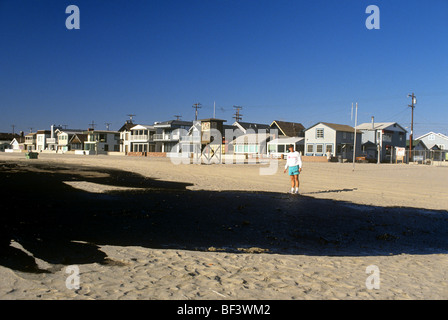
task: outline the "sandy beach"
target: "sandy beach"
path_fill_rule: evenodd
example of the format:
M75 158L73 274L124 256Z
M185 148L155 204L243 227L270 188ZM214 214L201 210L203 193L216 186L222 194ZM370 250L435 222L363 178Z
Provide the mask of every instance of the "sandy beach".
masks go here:
M284 162L279 161L276 174L260 176L260 171L266 164L175 165L169 159L114 156L87 156L40 154L39 159L27 160L23 154L0 153L0 175L2 179L2 231L0 241L0 299L170 299L182 300L341 299L448 299L448 167L398 164L356 164L354 170L352 163L305 163L300 179L300 195L289 195L289 177L283 173ZM372 266L377 267L379 288L370 288L366 282L372 274L365 270ZM79 273L79 287L70 288L73 265Z

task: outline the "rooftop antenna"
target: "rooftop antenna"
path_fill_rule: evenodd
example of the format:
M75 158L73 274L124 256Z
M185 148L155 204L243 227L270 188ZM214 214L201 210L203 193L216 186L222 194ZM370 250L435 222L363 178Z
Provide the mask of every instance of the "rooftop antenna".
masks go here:
M197 121L198 111L199 108L201 108L201 104L199 103L197 103L192 106L195 110L195 121Z
M214 100L214 107L213 118L217 117L215 115L216 108L216 104Z
M111 123L105 123L106 127L106 130L109 131L109 126L110 128Z
M242 114L240 114L240 110L243 108L240 106L234 106L232 107L236 109L235 116L233 118L237 121L243 120L242 119Z
M12 130L12 134L14 135L15 134L15 130L14 130L16 126L13 124L12 126L11 124Z
M130 117L129 122L132 123L133 123L133 117L137 115L134 114L128 114L126 115Z
M94 122L93 120L91 124L89 124L90 128L94 130L96 125Z
M176 120L179 121L182 116L180 115L174 115L175 118L176 116Z

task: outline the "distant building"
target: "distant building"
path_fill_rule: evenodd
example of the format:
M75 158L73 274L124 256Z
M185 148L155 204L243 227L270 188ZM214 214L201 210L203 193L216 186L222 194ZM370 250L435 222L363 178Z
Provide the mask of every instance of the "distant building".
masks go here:
M84 145L87 140L87 134L83 133L76 133L72 135L68 143L68 150L75 151L80 150L84 150Z
M266 124L252 123L246 122L236 121L231 125L241 130L243 134L249 133L248 132L249 128L250 130L249 132L254 132L258 133L261 132L265 132L269 133L270 125Z
M35 151L36 149L37 138L37 134L36 132L34 133L30 133L26 135L25 136L25 140L24 149L27 151Z
M48 142L52 141L47 139L53 139L55 138L51 138L52 134L50 130L38 130L36 133L36 150L40 152L46 150L48 147ZM52 145L54 145L53 141L52 143Z
M271 123L270 128L270 130L275 129L278 131L278 137L304 137L305 135L305 127L300 123L290 122L275 120Z
M70 151L72 150L72 146L70 142L74 136L78 134L82 134L85 130L77 129L63 129L57 128L55 131L54 136L56 137L57 149L58 152L65 152ZM73 149L76 150L82 150L80 149Z
M154 137L156 130L153 125L134 125L130 130L130 135L128 135L129 140L130 144L130 151L135 152L155 152L155 144Z
M268 154L274 158L278 158L286 155L288 151L288 146L292 144L294 146L294 150L299 152L304 153L304 147L305 127L301 123L289 122L284 121L274 120L270 126L271 141L268 142Z
M91 129L83 133L87 135L87 139L84 143L84 150L90 154L106 154L113 151L118 152L120 149L120 134L118 131L114 131L96 130Z
M169 121L159 122L154 123L154 129L157 131L154 135L155 149L156 152L164 152L168 153L170 152L177 153L181 151L181 147L179 143L181 138L181 136L185 136L192 126L194 122L190 121L170 120Z
M0 133L0 151L4 151L6 149L10 149L11 147L11 142L15 139L21 139L22 137L21 135L9 133Z
M324 156L339 157L351 161L353 160L354 138L355 129L353 127L346 125L322 122L319 122L305 130L305 156ZM356 155L360 154L361 146L362 132L358 130L356 137Z
M131 151L131 139L130 141L131 128L135 126L135 125L132 120L127 120L125 123L118 131L120 135L120 152L124 152L126 154Z
M430 149L434 148L436 145L438 149L443 150L448 150L448 136L445 135L440 133L429 132L415 139L415 140L419 140L423 141L426 146Z
M362 153L374 159L378 159L378 149L380 153L380 162L390 162L395 148L397 147L404 148L406 147L406 130L396 122L379 122L375 123L372 117L372 122L368 123L364 123L357 126L357 129L363 132L362 139Z

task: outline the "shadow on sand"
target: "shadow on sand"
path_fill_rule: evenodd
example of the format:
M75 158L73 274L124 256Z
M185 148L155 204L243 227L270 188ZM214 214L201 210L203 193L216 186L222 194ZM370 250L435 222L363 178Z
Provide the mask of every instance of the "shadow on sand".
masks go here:
M0 265L21 271L34 272L47 272L36 265L35 257L56 265L92 263L111 263L104 252L98 249L100 245L135 246L196 250L220 250L230 252L264 252L282 254L357 256L402 254L423 254L446 253L448 248L448 212L406 208L389 208L355 205L350 203L315 199L311 197L276 193L193 191L186 190L188 184L155 180L125 171L35 162L24 162L18 163L0 162L1 205ZM84 181L107 185L143 188L142 191L123 191L98 194L72 188L65 181ZM10 245L12 240L19 243L25 251Z

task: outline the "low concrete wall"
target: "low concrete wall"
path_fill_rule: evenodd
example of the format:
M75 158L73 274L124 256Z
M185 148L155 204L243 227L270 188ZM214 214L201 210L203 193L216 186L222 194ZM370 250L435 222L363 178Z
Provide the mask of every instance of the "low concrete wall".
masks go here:
M326 156L302 156L302 161L305 162L328 162L331 160L328 160Z
M150 157L167 157L167 153L165 152L147 152L147 156Z
M129 152L125 155L130 156L136 156L138 157L147 156L147 152Z

